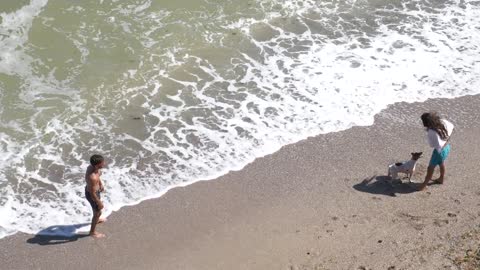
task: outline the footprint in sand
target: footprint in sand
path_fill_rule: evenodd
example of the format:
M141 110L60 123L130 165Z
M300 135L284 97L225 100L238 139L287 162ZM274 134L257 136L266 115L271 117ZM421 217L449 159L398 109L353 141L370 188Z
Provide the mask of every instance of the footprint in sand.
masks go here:
M414 224L412 225L414 229L418 230L419 231L423 230L424 229L426 225L425 224L417 223L419 224Z
M306 269L310 270L321 270L326 269L320 264L316 264L310 265L303 264L299 265L290 265L288 268L288 270L302 270Z
M445 219L435 219L433 223L434 225L438 227L442 227L450 223L449 222L449 221Z
M409 220L418 221L422 219L423 218L419 216L415 216L407 213L399 213L400 218L401 217L408 218Z
M447 213L447 216L450 217L456 217L457 215L453 213Z
M457 199L450 197L451 201L452 199L454 203L455 201L456 204L460 204L462 202L458 199Z
M423 221L423 217L417 216L412 215L407 213L399 213L398 216L402 219L403 219L415 229L419 231L423 230L425 227L426 226Z

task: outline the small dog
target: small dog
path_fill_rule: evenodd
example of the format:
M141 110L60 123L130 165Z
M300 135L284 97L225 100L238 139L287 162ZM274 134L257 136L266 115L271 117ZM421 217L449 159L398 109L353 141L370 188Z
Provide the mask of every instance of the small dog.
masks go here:
M421 157L423 152L414 152L412 153L411 154L411 159L407 161L395 163L388 166L388 176L392 178L393 179L397 179L398 177L398 173L404 173L409 178L409 182L411 182L411 178L414 172L415 172L415 168L417 160Z

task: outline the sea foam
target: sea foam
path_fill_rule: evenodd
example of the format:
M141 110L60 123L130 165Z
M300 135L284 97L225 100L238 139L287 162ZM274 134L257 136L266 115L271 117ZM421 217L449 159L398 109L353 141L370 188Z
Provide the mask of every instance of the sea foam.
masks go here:
M25 49L28 44L28 29L46 5L47 1L35 1L16 12L2 15L2 23L9 21L8 27L19 34L18 38L8 35L6 49L9 61L0 62L0 72L21 77L24 84L19 98L33 107L28 121L14 120L2 124L11 132L18 132L24 140L0 131L0 150L3 158L0 182L5 186L0 203L0 234L6 235L18 231L30 233L68 233L89 228L77 225L89 220L89 207L83 196L83 175L90 153L100 152L109 159L103 177L107 191L104 195L106 216L124 206L160 196L173 187L215 178L232 170L238 170L258 157L273 153L283 146L315 135L344 130L353 126L373 124L373 116L394 102L413 102L442 97L450 98L480 93L480 52L480 7L476 1L453 1L442 4L433 4L426 1L406 1L395 4L377 4L366 1L291 1L278 4L273 1L259 1L241 8L225 4L207 8L197 6L168 10L160 8L150 0L131 4L99 2L98 11L87 5L67 10L82 20L82 14L89 14L90 24L80 23L76 33L59 30L79 51L79 63L64 82L54 76L39 76L32 67L39 60ZM123 46L125 56L133 59L120 63L114 54L104 63L100 52L109 52ZM90 69L100 83L82 81ZM58 225L74 224L75 230L58 230ZM7 89L0 84L3 100ZM108 30L104 34L95 23Z

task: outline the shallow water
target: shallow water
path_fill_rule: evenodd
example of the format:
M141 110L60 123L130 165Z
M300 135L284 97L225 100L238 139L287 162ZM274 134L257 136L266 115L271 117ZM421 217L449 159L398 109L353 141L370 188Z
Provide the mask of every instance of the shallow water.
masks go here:
M107 157L108 165L103 177L108 192L104 195L107 214L123 206L163 194L168 188L218 176L243 166L257 157L276 151L282 146L314 135L346 129L352 126L372 124L374 115L389 104L402 101L413 102L438 97L456 97L480 92L480 3L475 1L239 1L165 1L141 0L117 1L97 0L83 1L36 0L28 1L6 0L0 7L0 237L19 231L32 233L53 225L82 223L89 218L90 210L83 196L83 176L90 154L100 153Z

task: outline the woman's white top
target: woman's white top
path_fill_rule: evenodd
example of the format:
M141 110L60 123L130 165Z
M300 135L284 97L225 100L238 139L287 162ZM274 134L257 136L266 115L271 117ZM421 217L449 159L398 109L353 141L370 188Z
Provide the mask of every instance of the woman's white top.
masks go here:
M447 141L442 139L436 131L432 129L428 129L427 134L427 139L430 146L438 151L440 154L443 147L447 142ZM447 131L448 136L449 138L452 133L454 128L454 126L452 123L447 120L443 119L441 119Z

